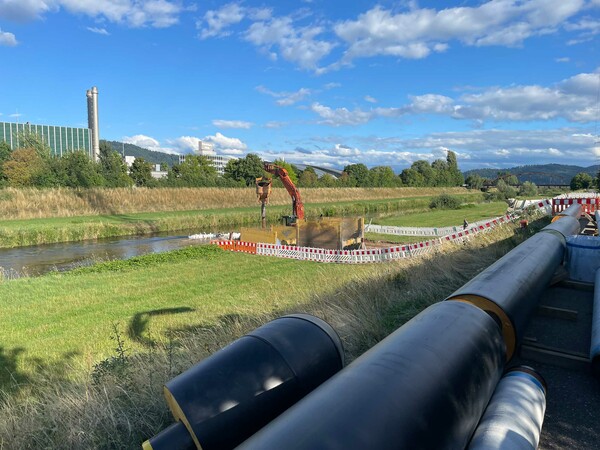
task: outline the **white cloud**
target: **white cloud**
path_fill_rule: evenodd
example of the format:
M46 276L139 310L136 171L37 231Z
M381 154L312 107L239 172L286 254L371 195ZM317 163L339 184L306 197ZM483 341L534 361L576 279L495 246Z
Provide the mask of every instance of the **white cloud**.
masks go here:
M366 95L364 98L364 100L370 103L377 103L377 99L369 95Z
M560 63L566 63L570 62L570 58L568 57L560 57L555 59L555 62Z
M381 107L368 110L357 108L352 111L346 108L333 108L317 103L312 103L311 110L323 119L318 123L331 126L354 125L363 124L375 119L383 117L393 118L411 114L432 114L443 115L461 120L471 120L477 126L483 125L486 121L507 122L542 121L562 119L572 122L587 123L598 120L597 94L600 83L600 71L592 73L581 73L548 87L536 85L482 88L476 93L465 94L456 98L435 94L428 94L409 97L410 103L396 107Z
M197 27L200 28L200 39L206 39L210 37L220 37L229 35L230 33L227 28L242 21L246 14L246 9L235 3L230 3L217 10L210 10L205 13L203 20L197 23Z
M198 144L200 140L199 138L190 136L181 136L181 137L167 141L169 153L176 153L180 154L185 153L190 153L194 152L198 150Z
M109 35L110 33L104 28L91 27L87 27L87 30L93 33L104 35Z
M310 89L306 88L301 88L297 91L293 92L274 92L263 86L261 84L255 88L259 92L273 97L277 99L276 103L281 106L290 106L302 100L306 97L311 95L314 92Z
M439 10L424 8L412 7L406 11L396 13L379 5L360 15L357 19L339 22L334 27L335 34L346 43L348 47L341 61L332 65L329 69L335 69L348 64L355 58L383 55L412 59L420 59L428 56L433 52L443 52L449 48L449 43L456 40L467 46L487 46L491 45L510 46L521 45L526 38L555 32L563 23L581 11L585 6L584 0L574 0L566 2L561 0L533 0L525 2L506 0L492 0L473 7L453 7Z
M160 28L166 27L176 24L183 9L179 2L164 0L32 0L1 0L0 5L0 18L17 21L27 21L42 17L47 13L56 11L63 8L73 13L86 15L93 18L105 19L111 22L122 23L132 27L150 26Z
M337 127L337 126L350 125L357 125L369 122L374 117L372 112L365 111L358 109L351 111L346 108L341 108L333 109L315 102L310 106L311 110L319 115L322 119L319 123Z
M236 129L250 129L254 125L250 122L238 120L222 120L216 119L212 121L213 125L220 128L227 129L233 128Z
M331 52L335 45L334 43L318 38L325 30L319 25L300 27L294 27L294 20L290 17L285 16L254 22L245 33L245 39L258 47L267 54L273 54L280 56L304 69L315 70L319 61Z
M3 32L0 28L0 46L14 46L18 45L18 42L14 34L9 32Z
M0 3L0 18L11 21L24 22L40 17L45 13L55 8L56 1L52 0L2 0Z
M286 122L274 121L270 121L266 123L265 123L264 127L272 129L281 128L287 125L287 123Z
M160 151L160 143L155 139L151 137L144 135L135 135L130 137L126 136L123 137L123 142L139 146L151 150Z
M231 155L239 155L244 153L247 148L247 145L237 138L233 138L227 137L222 134L218 132L213 136L207 136L202 140L206 140L213 143L215 147L215 151L219 153Z

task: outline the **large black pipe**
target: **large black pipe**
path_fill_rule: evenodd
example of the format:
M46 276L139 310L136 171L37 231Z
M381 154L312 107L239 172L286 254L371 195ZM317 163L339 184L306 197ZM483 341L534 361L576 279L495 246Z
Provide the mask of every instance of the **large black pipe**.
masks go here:
M594 295L592 317L592 332L590 350L590 357L592 372L595 376L600 377L600 269L598 269L595 274Z
M343 351L341 341L333 328L318 318L303 314L297 314L275 319L229 345L170 381L165 386L164 393L174 417L178 422L143 444L145 450L181 450L194 447L205 450L233 448L247 438L340 370L343 366Z
M541 294L548 284L559 265L562 263L566 246L565 236L577 234L580 228L578 220L570 216L566 216L547 226L538 233L519 245L449 296L447 300L457 300L473 304L490 313L501 325L503 334L507 347L507 359L511 358L528 322L535 311Z
M241 445L238 449L251 450L390 449L424 449L465 448L486 406L501 375L505 357L505 346L498 325L490 316L478 308L466 303L447 301L432 305L393 333Z

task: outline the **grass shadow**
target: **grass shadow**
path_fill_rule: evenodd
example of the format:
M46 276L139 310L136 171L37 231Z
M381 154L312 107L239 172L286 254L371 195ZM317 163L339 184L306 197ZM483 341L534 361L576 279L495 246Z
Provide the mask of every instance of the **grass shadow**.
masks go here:
M133 341L148 347L154 347L157 343L149 337L145 336L150 322L151 318L155 316L160 316L190 312L194 312L194 309L189 307L176 307L172 308L167 308L152 310L136 313L130 321L127 330L127 336Z

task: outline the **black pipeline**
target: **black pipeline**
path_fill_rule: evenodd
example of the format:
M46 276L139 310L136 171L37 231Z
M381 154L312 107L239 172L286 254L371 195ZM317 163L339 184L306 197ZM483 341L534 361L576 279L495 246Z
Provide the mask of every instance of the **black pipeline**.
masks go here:
M580 225L576 218L566 215L542 229L542 230L519 245L449 296L447 300L455 300L470 303L486 311L494 317L501 326L503 335L507 346L507 361L511 358L527 324L535 311L541 294L546 288L554 273L563 260L566 246L565 237L579 233ZM573 205L580 209L582 205Z
M143 444L144 450L230 449L235 447L337 372L343 368L343 350L340 338L330 325L315 317L303 314L286 316L273 320L234 342L165 384L164 392L168 405L177 422Z
M590 358L592 371L595 376L600 377L600 269L597 269L595 276L594 293L592 323L592 333L590 351Z
M502 374L505 356L505 345L497 323L482 310L467 303L448 301L432 305L393 333L241 445L238 449L257 450L375 449L379 450L409 448L424 449L465 448Z

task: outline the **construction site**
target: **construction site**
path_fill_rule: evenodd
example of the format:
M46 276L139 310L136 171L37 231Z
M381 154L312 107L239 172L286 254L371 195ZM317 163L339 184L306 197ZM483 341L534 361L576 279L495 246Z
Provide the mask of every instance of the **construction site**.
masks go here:
M306 315L285 316L268 323L170 381L165 387L165 398L176 422L144 444L145 449L231 448L250 449L446 448L451 449L525 449L598 448L596 405L600 402L600 261L600 198L597 194L565 195L550 199L521 202L508 214L469 225L441 228L377 227L377 233L424 236L423 242L372 249L365 248L364 234L370 227L360 218L306 221L300 194L281 167L264 167L281 179L293 200L293 214L277 226L266 227L266 211L271 183L269 179L257 179L257 194L261 207L262 230L242 229L239 240L214 240L224 250L325 263L381 263L430 253L448 242L460 243L512 221L523 227L550 217L552 221L449 296L433 304L345 368L342 343L335 330L317 317ZM225 428L236 432L221 434Z

